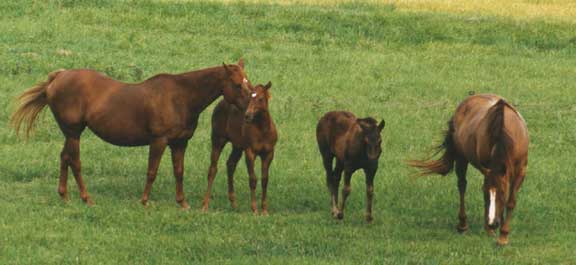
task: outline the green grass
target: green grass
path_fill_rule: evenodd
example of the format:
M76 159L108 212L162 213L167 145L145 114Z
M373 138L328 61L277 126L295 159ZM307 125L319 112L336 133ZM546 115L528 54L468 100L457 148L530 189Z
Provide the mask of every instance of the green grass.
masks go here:
M573 160L576 149L576 34L571 23L541 19L517 20L489 15L401 11L391 4L347 4L311 5L248 3L124 1L23 1L1 1L0 7L0 264L172 264L195 263L242 264L296 263L301 264L531 264L575 264L576 237L574 188L576 172ZM27 142L17 139L8 124L14 97L58 68L93 68L123 81L138 81L160 72L177 73L235 61L243 55L252 83L273 82L271 108L280 134L269 186L270 217L255 217L250 214L248 180L244 164L240 163L236 176L239 210L231 210L226 197L225 162L229 146L221 159L209 214L199 212L209 161L209 120L212 107L207 109L188 148L185 165L185 192L193 210L178 210L168 151L165 155L153 190L149 209L138 203L145 181L147 148L120 148L105 143L87 130L82 137L81 154L84 178L96 205L88 209L80 200L73 178L68 179L71 202L62 204L56 192L59 158L63 137L48 110L41 118L35 135ZM469 92L501 94L516 105L527 121L531 137L528 176L521 190L508 247L498 249L482 229L482 177L475 169L469 169L468 210L471 231L464 235L456 234L458 198L455 176L415 178L403 160L423 157L439 140L452 111ZM359 171L353 178L353 190L342 223L330 218L329 198L314 135L315 122L326 110L345 109L360 115L386 119L380 169L375 180L374 224L364 223L364 177Z

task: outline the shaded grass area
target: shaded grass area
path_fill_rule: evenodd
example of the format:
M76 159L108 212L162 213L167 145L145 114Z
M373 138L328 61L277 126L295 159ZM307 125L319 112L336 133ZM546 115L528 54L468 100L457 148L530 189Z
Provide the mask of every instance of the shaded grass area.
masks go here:
M574 96L576 85L574 29L570 24L542 21L515 21L499 17L399 12L393 4L343 4L328 6L198 2L161 3L150 1L21 1L0 3L0 92L0 211L0 263L131 263L216 263L233 264L274 263L331 264L336 263L449 264L574 263L575 231L572 192L575 172L572 160L576 141ZM225 184L225 158L230 148L223 153L209 214L199 213L209 162L209 119L212 108L207 109L187 151L185 171L185 192L194 210L183 212L176 208L170 160L166 153L147 210L138 204L145 180L147 148L120 148L104 143L87 130L82 139L83 175L97 206L88 209L79 201L74 182L70 177L71 203L61 204L56 192L59 158L63 137L48 110L41 118L37 132L28 142L17 140L7 122L13 106L10 100L34 83L46 78L47 73L59 68L94 68L122 81L137 82L159 72L181 72L236 61L241 55L245 58L252 83L273 82L271 107L280 135L269 187L271 217L253 217L249 212L248 180L243 163L238 167L236 181L240 210L234 211L228 206ZM501 94L516 105L527 121L531 136L529 169L512 223L511 245L500 250L482 230L481 174L469 169L468 213L471 229L465 236L455 233L458 199L455 176L415 178L402 161L425 156L428 148L439 142L450 113L469 92ZM386 119L380 170L376 178L375 223L364 224L364 177L358 172L353 179L353 190L343 223L329 218L329 199L313 133L316 121L325 111L344 108L359 115Z

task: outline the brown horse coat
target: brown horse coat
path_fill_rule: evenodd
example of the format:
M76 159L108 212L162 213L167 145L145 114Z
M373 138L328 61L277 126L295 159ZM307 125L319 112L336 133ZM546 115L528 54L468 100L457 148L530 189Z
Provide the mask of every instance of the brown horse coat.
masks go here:
M212 187L217 171L217 163L222 150L228 141L232 143L232 151L227 162L228 188L228 194L232 207L236 209L236 200L233 176L238 162L242 155L242 150L246 155L246 163L249 176L249 184L251 192L251 207L253 212L257 214L256 195L257 178L254 169L254 163L257 156L261 158L262 181L261 182L262 190L261 207L263 215L267 215L267 188L270 166L274 157L275 145L278 137L275 125L269 112L270 91L271 83L264 85L257 85L251 92L250 96L245 99L248 103L247 109L243 110L222 100L214 110L212 117L212 132L211 136L212 142L211 163L208 174L208 187L204 199L203 210L207 212L210 199Z
M371 117L360 119L353 114L345 111L333 111L325 114L319 121L317 125L316 133L319 150L323 159L323 163L326 173L327 184L331 194L332 211L332 215L339 219L343 219L346 200L351 191L350 181L353 173L359 169L363 169L366 176L367 212L366 218L368 222L372 221L373 180L378 167L378 160L381 153L381 132L385 125L384 119L379 124ZM338 189L343 170L345 173L345 185L342 191L342 203L338 209ZM333 170L333 161L336 157L336 165Z
M462 232L468 229L465 211L464 197L467 185L466 176L468 162L484 174L485 226L490 235L494 233L494 229L501 223L500 236L497 243L503 245L508 243L509 224L516 202L516 195L525 177L528 155L529 136L525 121L516 109L499 96L493 95L476 95L469 97L460 104L449 123L449 127L442 147L446 151L439 160L419 161L410 161L411 165L423 169L423 174L431 174L435 173L445 175L449 173L455 163L460 197L459 224L457 228ZM503 214L506 207L506 215Z
M48 105L66 139L61 155L60 182L58 190L63 199L67 199L67 168L71 167L80 190L80 197L89 204L93 204L82 181L79 152L80 135L86 127L90 128L95 134L105 141L120 146L135 146L150 145L147 181L141 203L146 204L165 147L170 146L177 185L177 202L184 208L189 207L184 198L182 183L184 152L188 141L192 136L196 128L199 115L209 104L222 95L229 102L243 107L241 99L242 90L247 90L248 81L243 70L243 60L237 65L226 65L174 75L170 74L159 74L141 83L131 84L120 82L93 70L62 70L50 74L48 80L24 92L20 97L20 106L13 115L12 120L18 132L23 121L28 124L27 134L33 126L35 119L44 106Z

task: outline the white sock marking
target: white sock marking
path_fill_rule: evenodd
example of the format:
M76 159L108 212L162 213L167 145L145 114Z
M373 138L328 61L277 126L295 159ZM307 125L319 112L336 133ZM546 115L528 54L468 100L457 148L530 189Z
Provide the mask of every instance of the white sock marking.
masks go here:
M489 190L490 202L488 214L488 224L490 225L494 224L495 217L496 211L495 201L496 197L496 192L494 188L493 188Z

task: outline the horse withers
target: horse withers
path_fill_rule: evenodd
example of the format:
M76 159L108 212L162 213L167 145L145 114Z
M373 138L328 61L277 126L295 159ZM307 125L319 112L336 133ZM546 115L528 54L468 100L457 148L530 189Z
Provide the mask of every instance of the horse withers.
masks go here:
M343 219L346 200L351 191L350 181L353 173L360 168L364 170L366 177L367 212L366 219L369 223L373 220L372 211L373 191L374 193L373 182L378 166L378 162L381 152L381 132L385 125L384 119L379 123L374 119L370 117L366 118L357 118L353 113L342 111L333 111L325 114L319 121L317 125L316 133L319 150L322 156L324 166L326 174L327 185L331 194L332 215L336 218ZM338 190L343 170L345 174L345 185L342 191L342 201L339 209L338 207ZM333 170L333 161L336 157L336 164Z
M19 133L22 123L27 124L26 137L33 127L35 119L47 104L66 139L61 153L59 193L64 200L68 200L67 189L68 166L71 168L79 188L81 199L89 205L93 204L82 179L80 159L80 136L87 126L100 138L109 143L120 146L140 146L149 145L147 180L141 202L146 206L163 152L168 145L171 150L174 174L176 179L176 200L182 208L190 208L184 197L183 186L183 167L185 149L197 126L199 114L211 103L223 94L225 101L244 108L243 94L247 94L249 82L245 73L243 60L241 58L237 65L226 65L179 74L159 74L141 83L130 84L117 81L101 73L91 70L62 70L49 74L48 81L42 82L26 91L19 98L19 106L12 117L12 122Z
M228 141L232 143L232 151L227 162L228 188L228 197L233 208L237 208L233 177L236 167L243 151L246 155L246 163L249 176L249 184L251 192L251 207L254 214L258 214L256 199L257 178L254 169L254 163L257 156L261 158L261 185L262 189L261 206L263 216L268 214L267 199L267 187L269 175L269 169L274 156L274 150L277 139L277 132L269 111L270 89L272 85L269 81L266 85L256 85L249 95L247 109L240 108L225 101L221 101L214 110L212 117L212 132L211 136L212 142L211 162L208 174L208 186L202 208L204 212L208 210L213 182L217 172L217 163L222 150Z
M440 160L410 161L409 164L423 170L422 174L437 174L446 175L452 170L454 165L458 181L458 188L460 195L459 222L457 230L464 233L468 228L467 219L465 209L465 193L467 184L466 175L468 164L472 164L476 168L484 175L484 182L483 187L485 206L485 228L490 235L494 235L497 227L501 224L500 233L497 243L501 245L507 245L511 217L516 204L516 197L519 189L525 177L528 157L529 136L525 121L517 110L504 99L496 95L473 95L464 100L457 108L455 113L448 123L448 127L443 144L438 148L445 151Z

